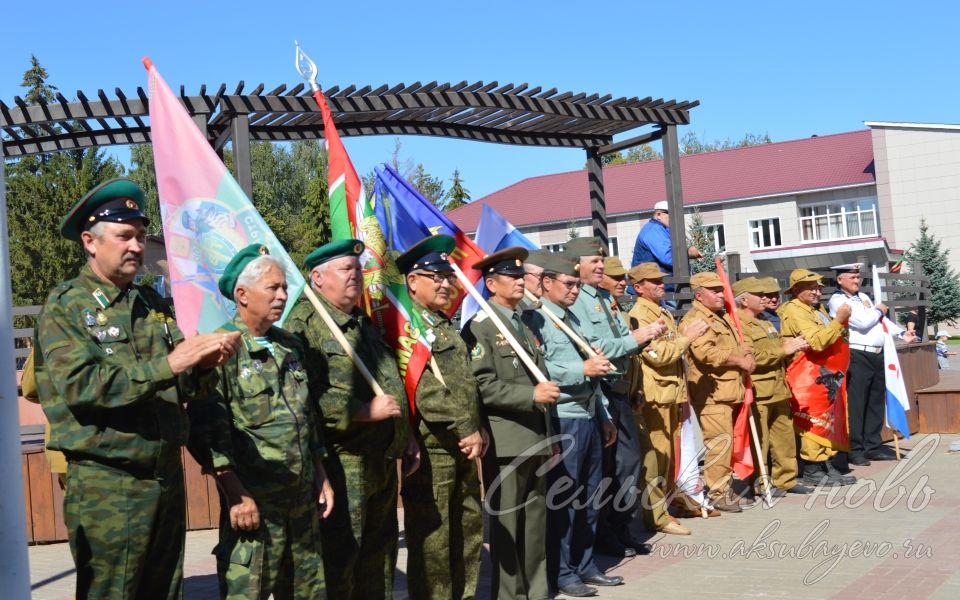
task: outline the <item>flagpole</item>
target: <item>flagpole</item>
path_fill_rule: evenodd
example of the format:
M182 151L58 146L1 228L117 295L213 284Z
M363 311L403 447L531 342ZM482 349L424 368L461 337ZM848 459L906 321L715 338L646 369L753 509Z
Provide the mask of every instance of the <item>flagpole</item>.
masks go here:
M385 392L375 379L362 360L344 336L338 324L335 322L330 314L320 301L308 282L304 289L304 293L310 302L319 314L337 341L353 362L358 370L377 396L385 395Z
M766 458L763 453L754 416L752 410L748 405L748 420L755 450L758 458L762 488L767 505L772 507L772 499L769 480L766 468ZM723 266L722 257L718 255L715 259L718 274L723 282L725 299L728 295L731 306L730 314L739 336L740 347L742 352L750 352L744 339L742 326L736 308L736 304L729 281ZM749 373L744 372L743 377L747 393L752 395L752 379Z
M559 328L584 352L590 357L594 357L598 356L597 352L582 338L573 331L565 322L546 307L541 305L538 309L541 312ZM529 289L524 289L525 295L530 301L539 302L539 300Z

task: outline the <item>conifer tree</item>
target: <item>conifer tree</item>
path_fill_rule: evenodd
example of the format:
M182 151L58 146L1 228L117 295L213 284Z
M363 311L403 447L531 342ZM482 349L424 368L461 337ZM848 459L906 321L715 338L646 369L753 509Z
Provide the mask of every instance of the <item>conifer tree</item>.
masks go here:
M950 250L941 248L941 243L933 234L929 233L929 227L923 218L920 225L920 237L912 243L907 253L908 260L921 262L925 276L930 280L930 304L927 308L927 321L933 324L944 322L954 323L960 316L960 277L950 266L949 258Z

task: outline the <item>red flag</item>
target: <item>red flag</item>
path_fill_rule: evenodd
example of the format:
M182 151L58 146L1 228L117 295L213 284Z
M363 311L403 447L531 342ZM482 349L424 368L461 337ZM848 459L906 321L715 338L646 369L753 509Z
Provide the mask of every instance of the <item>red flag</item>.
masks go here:
M744 480L754 473L755 467L752 452L750 446L750 437L749 418L754 398L750 373L743 372L743 378L745 389L744 397L739 409L734 425L733 436L732 467L738 478ZM723 267L722 258L717 255L716 260L717 272L723 284L725 307L734 324L742 350L747 351L744 340L742 326L736 308L735 300L730 283Z

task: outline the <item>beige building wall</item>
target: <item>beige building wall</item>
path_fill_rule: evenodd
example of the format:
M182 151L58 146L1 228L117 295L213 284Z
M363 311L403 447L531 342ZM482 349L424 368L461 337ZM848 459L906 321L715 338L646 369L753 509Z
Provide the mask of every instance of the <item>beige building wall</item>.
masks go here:
M918 238L921 219L925 219L931 233L941 242L944 250L949 250L952 267L960 272L960 126L886 123L866 122L872 129L877 181L877 191L881 208L881 231L892 247L906 250Z

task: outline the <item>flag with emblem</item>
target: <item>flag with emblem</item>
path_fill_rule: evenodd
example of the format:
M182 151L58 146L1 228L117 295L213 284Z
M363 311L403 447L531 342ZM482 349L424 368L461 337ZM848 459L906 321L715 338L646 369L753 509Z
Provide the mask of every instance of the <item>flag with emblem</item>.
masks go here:
M675 439L675 454L677 458L674 465L677 489L689 499L701 507L707 506L704 484L700 473L699 462L702 452L697 451L697 441L698 433L694 413L689 402L684 402L680 407L680 433Z
M321 112L328 155L328 176L331 228L334 239L354 238L363 241L366 248L360 258L364 278L363 308L380 329L396 354L401 376L404 382L412 417L416 411L415 394L418 382L431 356L429 327L409 297L404 278L396 266L395 259L398 253L390 250L384 230L377 218L376 198L367 198L360 180L337 131L333 115L322 91L318 87L313 94Z
M217 284L227 264L239 250L253 243L263 244L284 266L289 289L289 299L280 325L294 305L305 284L304 278L279 241L237 183L151 61L145 57L143 61L148 72L150 126L165 245L173 297L178 325L185 335L212 331L234 316L235 304L220 294Z
M885 384L885 423L888 428L897 432L908 440L910 438L909 425L906 414L910 407L906 388L894 339L894 335L898 335L904 330L884 316L881 320L881 326L884 332L884 345L883 349ZM882 293L881 282L878 268L873 266L874 305L881 304Z

